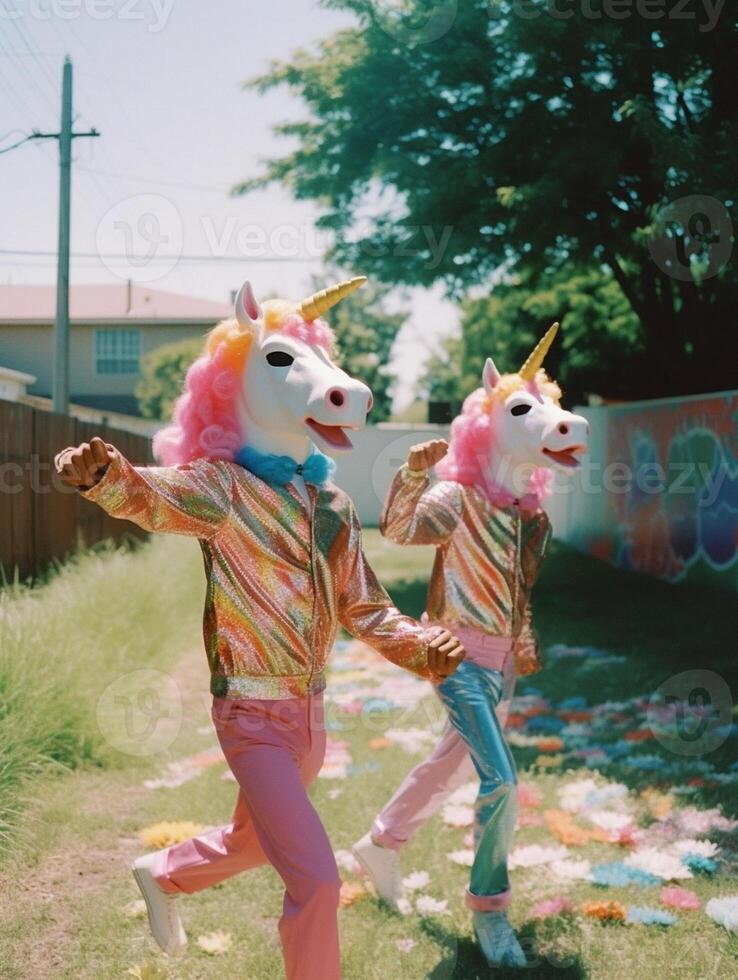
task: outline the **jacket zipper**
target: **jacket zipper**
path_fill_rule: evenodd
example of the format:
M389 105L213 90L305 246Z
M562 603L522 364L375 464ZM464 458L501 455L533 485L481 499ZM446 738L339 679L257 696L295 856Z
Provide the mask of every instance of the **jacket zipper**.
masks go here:
M311 691L313 678L315 670L315 631L318 589L315 564L315 530L318 490L311 485L307 484L310 501L309 515L310 535L310 555L311 577L313 589L313 603L311 617L309 644L309 653L307 693Z
M522 522L519 510L516 507L515 516L515 536L516 540L515 551L515 560L513 570L513 597L511 631L513 636L517 635L514 628L517 614L519 591L519 570L521 551L521 544Z

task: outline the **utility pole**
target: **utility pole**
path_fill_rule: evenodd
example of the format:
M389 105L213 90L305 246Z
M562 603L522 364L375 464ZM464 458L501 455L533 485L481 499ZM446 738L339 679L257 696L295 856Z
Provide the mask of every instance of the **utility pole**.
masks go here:
M96 138L101 134L95 129L85 132L73 133L73 70L71 61L67 55L63 65L61 128L59 133L33 133L33 139L55 139L59 140L60 164L59 214L57 294L54 336L54 360L53 407L55 412L67 414L69 405L69 279L70 257L71 201L71 157L72 141L77 138Z

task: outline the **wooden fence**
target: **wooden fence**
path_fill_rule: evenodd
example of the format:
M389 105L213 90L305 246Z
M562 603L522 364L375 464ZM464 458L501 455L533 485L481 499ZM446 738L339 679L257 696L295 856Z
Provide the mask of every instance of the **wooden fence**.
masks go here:
M53 458L60 449L86 441L96 434L112 443L133 462L144 464L152 462L151 443L146 437L40 410L22 404L0 400L0 567L8 580L17 573L22 580L37 576L55 559L63 558L78 543L90 545L109 538L117 540L129 535L144 536L133 524L110 518L99 508L79 498L77 492L61 485L53 470Z

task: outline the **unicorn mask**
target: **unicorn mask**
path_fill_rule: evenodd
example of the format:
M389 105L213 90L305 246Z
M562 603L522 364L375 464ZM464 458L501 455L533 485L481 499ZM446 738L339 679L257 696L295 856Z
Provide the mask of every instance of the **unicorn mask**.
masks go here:
M300 463L310 455L312 443L331 454L351 449L352 445L348 432L363 427L372 404L371 389L339 368L332 359L333 333L321 316L365 282L365 277L359 277L318 292L300 303L272 299L260 306L248 281L240 290L235 303L235 317L223 321L208 334L203 355L193 364L187 375L184 392L175 407L173 424L155 436L155 454L168 466L202 457L233 459L246 447L259 453L287 455Z
M487 491L499 489L515 498L531 494L540 498L547 492L552 470L570 474L580 468L582 457L588 450L589 424L586 419L560 408L561 390L546 374L542 364L560 327L555 323L541 340L519 371L512 374L500 374L491 358L487 359L483 373L483 387L472 393L465 402L461 414L453 423L449 455L437 465L436 470L441 478L479 486Z

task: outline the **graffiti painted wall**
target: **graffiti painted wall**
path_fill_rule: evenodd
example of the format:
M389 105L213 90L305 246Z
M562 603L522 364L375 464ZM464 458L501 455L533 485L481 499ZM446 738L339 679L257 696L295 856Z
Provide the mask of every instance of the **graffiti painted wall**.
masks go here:
M594 439L590 467L569 499L557 501L560 537L618 566L676 582L688 579L738 590L738 392L584 410L592 422Z

